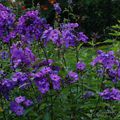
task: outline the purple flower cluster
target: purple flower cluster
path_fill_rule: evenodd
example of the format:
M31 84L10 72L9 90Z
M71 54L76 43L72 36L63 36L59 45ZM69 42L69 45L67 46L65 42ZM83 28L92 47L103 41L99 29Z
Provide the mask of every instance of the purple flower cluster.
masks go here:
M43 32L47 27L48 29L48 24L47 24L45 19L39 17L39 13L36 9L36 11L29 11L24 14L26 15L21 16L18 21L17 28L16 27L18 35L20 35L22 40L25 42L29 42L35 40L33 39L38 40L40 40L40 38Z
M78 33L74 32L75 28L77 28L79 25L77 23L73 23L61 24L59 29L54 29L48 25L45 19L39 17L39 11L36 10L32 11L28 11L18 19L18 23L17 21L15 25L15 16L11 11L11 10L5 7L1 4L0 3L1 8L0 9L1 10L0 13L0 39L3 39L4 42L9 42L10 39L19 36L23 43L31 43L31 41L36 40L41 40L45 45L49 40L53 40L51 41L58 46L64 46L68 48L69 47L74 47L78 42L82 42L86 43L88 41L88 37L82 32ZM54 6L54 8L59 15L61 13L61 9L59 5L59 3L55 3ZM45 41L42 40L44 39Z
M78 43L82 42L86 43L88 41L88 37L84 34L83 33L79 34L81 33L76 33L75 31L75 27L76 29L79 25L76 23L70 23L66 24L61 24L61 27L58 29L54 29L50 27L49 29L44 31L42 38L43 38L47 41L48 41L52 40L53 43L60 47L61 46L65 46L67 48L76 46Z
M15 16L10 9L6 7L1 4L0 5L0 39L1 39L5 42L9 42L11 38L14 38L15 36L13 31L15 20L16 19Z
M104 100L120 100L120 90L114 88L110 89L109 88L105 89L102 93L101 91L100 95Z
M100 68L100 70L98 70L98 73L100 76L104 74L105 76L110 78L115 84L119 79L120 81L120 64L116 57L114 56L114 52L112 51L107 52L109 53L104 53L103 51L99 50L98 53L97 57L92 61L92 65L94 66L98 64L103 68Z
M58 90L60 89L60 83L61 77L56 74L50 74L51 82L52 80L53 89Z
M117 61L114 55L114 52L112 51L107 52L109 53L104 53L103 51L99 50L98 53L97 57L93 60L91 64L94 66L99 63L99 64L104 65L102 66L106 69L111 69L114 65L118 65L119 64L118 59Z
M22 41L11 41L13 44L9 46L10 48L9 54L5 51L0 52L0 57L3 60L10 57L11 66L10 67L15 69L9 75L13 74L10 80L4 78L5 76L3 71L0 71L0 79L2 79L0 82L0 95L3 95L6 99L10 101L10 92L15 88L19 88L19 90L26 90L30 87L37 87L39 92L42 94L44 94L52 90L56 91L61 89L62 85L62 79L59 74L61 69L52 59L49 59L49 53L48 56L44 48L46 44L50 41L58 47L60 48L60 54L62 57L62 53L65 48L76 47L81 43L88 43L88 37L82 32L76 32L76 30L79 26L78 23L72 23L62 24L57 28L51 27L47 24L45 19L39 17L39 11L29 11L20 17L16 23L16 26L14 26L15 20L15 15L7 8L0 4L0 39L3 39L4 42L9 42L10 39L15 37L20 39ZM107 78L109 76L113 81L120 79L120 65L118 61L115 57L113 52L111 51L107 53L101 52L103 51L98 51L98 56L93 60L92 65L100 64L105 70ZM12 112L19 116L23 115L26 108L32 106L33 102L24 96L19 96L14 99L10 104L10 108ZM86 67L86 63L80 61L76 64L76 68L73 72L72 70L67 73L67 77L64 78L63 74L64 82L67 81L67 85L77 82L79 79L79 73L84 71ZM120 91L114 88L111 90L107 89L100 93L100 96L104 99L119 100ZM32 51L31 47L35 47L34 50L37 50L36 47L41 47L45 55L46 59L42 60L36 58ZM61 14L61 9L58 3L54 4L54 8L57 14ZM90 90L83 95L84 98L88 98L95 95ZM30 43L34 40L33 44L24 44L26 43Z
M59 30L57 29L53 29L51 26L49 29L44 31L42 36L43 40L44 38L46 42L44 43L46 43L51 40L52 42L58 46L61 46L62 42L61 38L60 37L61 34Z
M114 84L118 82L120 79L120 64L118 60L114 55L114 52L112 51L110 51L107 53L104 52L100 50L99 49L97 57L92 61L92 64L93 66L98 65L98 68L101 68L98 70L97 71L100 77L102 77L105 79L101 82L105 83L103 82L111 79ZM108 88L106 89L102 92L100 94L101 97L106 100L120 100L120 91L118 89L114 88L110 89L111 88Z
M73 30L78 27L79 27L79 24L77 23L68 23L66 24L61 24L61 27L64 31L65 29L68 30Z
M87 43L88 42L88 38L83 32L79 32L78 35L78 41L83 41L81 42Z
M32 52L28 47L22 48L21 46L23 45L19 44L13 44L11 47L11 52L10 50L11 54L11 59L14 65L14 69L15 68L23 64L25 67L27 65L28 66L34 63L35 61L35 56Z
M38 72L34 74L34 80L36 84L36 86L37 86L39 91L43 94L44 94L50 90L50 88L54 87L52 88L55 90L59 90L60 88L60 82L61 78L55 71L52 67L48 67L46 66L44 67Z
M66 77L67 83L74 83L78 81L79 79L79 72L81 72L85 70L86 66L84 62L80 61L76 64L76 71L69 71Z
M18 86L22 89L23 89L29 86L30 84L29 76L25 73L19 72L17 72L13 74L12 79L12 80L16 86Z
M9 94L11 91L12 90L17 87L18 87L23 90L24 89L31 85L30 78L29 74L24 73L20 72L15 72L17 73L14 73L11 79L4 79L0 81L0 94L4 96L8 101L9 99ZM2 73L0 74L5 74L1 71Z
M33 103L31 100L27 99L25 98L27 97L21 96L17 97L16 96L15 100L10 103L10 108L12 112L13 112L18 116L20 116L24 114L25 108L29 107L34 104Z
M0 81L0 94L2 94L8 101L9 99L9 95L10 91L14 89L15 85L14 82L8 79L2 79L4 80Z
M66 29L62 31L62 39L64 42L64 44L66 47L67 48L76 46L76 37L70 30L66 30Z

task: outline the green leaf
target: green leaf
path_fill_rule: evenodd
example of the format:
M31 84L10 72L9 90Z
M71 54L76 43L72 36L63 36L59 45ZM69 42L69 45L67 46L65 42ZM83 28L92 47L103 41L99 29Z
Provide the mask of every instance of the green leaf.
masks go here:
M50 113L46 112L44 116L43 120L51 120L51 116Z

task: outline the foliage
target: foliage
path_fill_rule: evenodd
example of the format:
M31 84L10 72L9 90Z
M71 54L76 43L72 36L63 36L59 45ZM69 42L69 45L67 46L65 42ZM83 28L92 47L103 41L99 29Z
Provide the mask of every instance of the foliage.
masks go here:
M120 64L119 53L118 53L120 41L116 41L116 37L114 40L108 39L103 42L96 41L99 39L99 35L95 34L89 39L81 30L81 26L73 20L79 17L71 12L75 9L70 6L62 11L60 4L54 4L53 7L55 14L55 18L52 26L41 15L39 9L34 6L30 9L23 9L17 4L15 7L10 5L11 8L16 8L17 5L19 6L19 9L12 10L0 4L0 24L1 28L0 33L0 99L0 120L22 120L20 119L27 120L89 120L104 120L108 119L113 120L120 120L120 109L119 105L120 99ZM112 27L115 30L110 34L118 37L119 33L119 24ZM85 0L86 4L91 4L93 0ZM64 18L60 15L67 14ZM108 45L104 45L106 43L111 43ZM99 1L96 1L95 4L99 3ZM104 43L102 47L99 45ZM72 20L75 22L71 22Z
M120 27L119 23L120 25L120 20L118 20L118 24L112 26L112 29L110 35L114 36L115 37L117 38L115 39L119 39L120 35Z

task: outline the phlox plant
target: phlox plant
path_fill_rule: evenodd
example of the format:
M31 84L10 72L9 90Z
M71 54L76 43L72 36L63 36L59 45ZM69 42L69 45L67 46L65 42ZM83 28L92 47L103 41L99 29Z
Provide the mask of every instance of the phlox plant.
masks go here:
M90 39L83 32L78 29L81 26L77 23L67 22L60 22L60 15L62 14L62 10L59 3L55 3L53 7L56 13L56 18L57 26L52 26L47 23L46 19L41 17L39 10L31 10L25 11L18 19L12 10L0 4L0 120L21 120L19 119L28 120L32 120L36 119L43 120L63 120L78 120L83 119L87 120L92 120L97 117L100 112L98 108L105 110L110 110L109 105L109 101L111 105L111 101L118 102L120 99L120 92L118 84L120 79L120 64L119 59L115 56L113 50L106 53L100 50L98 51L96 56L91 63L85 63L80 55L82 51L83 45L86 45ZM92 80L97 83L98 81L99 90L94 88L90 83L90 77L95 79ZM89 79L89 83L86 83L86 79ZM106 104L99 106L101 102ZM111 82L108 85L107 82Z

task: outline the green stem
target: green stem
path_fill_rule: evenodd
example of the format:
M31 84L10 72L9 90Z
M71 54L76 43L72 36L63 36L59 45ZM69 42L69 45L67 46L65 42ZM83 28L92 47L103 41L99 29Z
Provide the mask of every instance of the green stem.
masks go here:
M75 48L76 52L76 62L80 61L79 60L79 55L77 46L75 47L76 49Z
M100 100L100 96L99 95L96 103L95 108L95 109L92 114L92 118L93 118L97 111ZM102 82L101 81L100 88L100 92L102 90L103 82L105 78L105 75L103 74ZM104 74L105 73L105 69L103 67L103 72Z
M42 50L47 61L48 66L49 66L48 57L47 53L45 49L45 48L42 43L38 42L41 44L39 44Z

